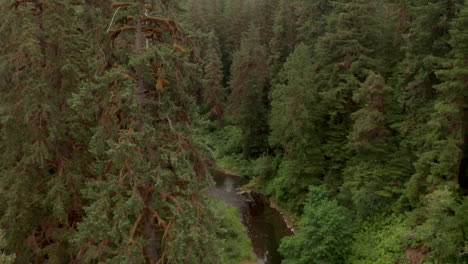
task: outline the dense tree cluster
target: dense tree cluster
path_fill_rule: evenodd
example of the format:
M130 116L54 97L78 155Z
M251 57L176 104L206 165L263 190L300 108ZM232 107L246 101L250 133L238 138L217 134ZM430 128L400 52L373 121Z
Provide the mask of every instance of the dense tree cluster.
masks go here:
M468 120L467 116L468 76L467 2L462 0L414 0L410 1L318 0L238 0L232 1L210 0L216 10L221 30L214 31L220 44L225 84L228 93L224 118L226 127L218 130L230 140L217 148L219 156L231 156L244 175L256 178L257 186L300 217L298 235L285 240L281 250L287 263L403 263L407 261L427 261L431 263L463 263L467 261L467 192ZM322 235L333 236L343 227L347 245L333 245L343 248L344 255L329 257ZM397 232L390 244L381 243L379 248L369 248L366 257L361 249L390 230ZM311 201L317 190L310 186L320 186L323 199L320 203ZM341 223L342 215L350 213L355 227L351 234L350 223ZM206 4L206 0L190 0L191 5Z
M297 217L297 234L284 239L279 250L286 263L466 263L468 259L468 2L464 0L178 0L0 0L0 247L0 263L235 263L251 256L246 251L245 235L234 209L209 200L203 190L212 183L210 172L213 157L233 162L244 176L255 178L253 184Z
M32 263L216 263L222 258L223 250L218 244L220 230L203 190L212 181L207 168L205 148L193 137L192 127L198 121L192 87L195 74L194 55L190 53L190 36L179 25L181 8L176 1L81 1L1 0L0 5L0 134L0 226L6 232L0 235L0 262ZM206 73L214 80L206 86L219 87L223 76ZM205 68L219 70L219 59L214 58ZM218 106L213 102L214 113L219 115Z

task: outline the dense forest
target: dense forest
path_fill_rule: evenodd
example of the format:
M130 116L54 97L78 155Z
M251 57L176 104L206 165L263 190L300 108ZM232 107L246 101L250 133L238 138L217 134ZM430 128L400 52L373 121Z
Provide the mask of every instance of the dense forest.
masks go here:
M212 176L222 170L250 180L245 188L255 189L276 202L293 221L295 233L282 239L278 250L284 264L369 264L416 263L459 264L468 262L468 0L225 0L0 0L0 227L0 264L59 263L151 264L191 263L256 263L247 233L236 208L210 197L206 190L215 183Z

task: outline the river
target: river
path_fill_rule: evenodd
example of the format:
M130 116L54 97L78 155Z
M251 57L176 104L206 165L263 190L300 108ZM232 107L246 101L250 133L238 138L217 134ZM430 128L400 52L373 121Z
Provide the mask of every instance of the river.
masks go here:
M280 241L283 237L293 234L287 226L281 213L272 207L270 205L267 198L263 195L253 190L240 192L237 188L249 182L247 180L237 176L224 173L220 173L214 176L216 185L209 189L210 195L216 198L224 201L238 208L242 217L242 223L246 226L253 248L258 260L258 264L280 264L282 259L277 250L279 246Z

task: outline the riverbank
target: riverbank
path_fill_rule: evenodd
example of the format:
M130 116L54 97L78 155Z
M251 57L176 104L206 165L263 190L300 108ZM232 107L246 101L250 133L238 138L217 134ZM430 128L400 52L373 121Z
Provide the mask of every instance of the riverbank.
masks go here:
M285 220L285 216L275 204L268 197L253 189L244 191L244 189L249 180L236 175L229 173L218 172L213 174L216 185L211 188L208 193L216 199L221 200L237 208L240 213L242 221L247 230L248 237L250 238L255 254L258 259L257 263L272 264L277 264L281 263L282 257L278 252L279 245L283 237L292 235L293 233L289 220Z

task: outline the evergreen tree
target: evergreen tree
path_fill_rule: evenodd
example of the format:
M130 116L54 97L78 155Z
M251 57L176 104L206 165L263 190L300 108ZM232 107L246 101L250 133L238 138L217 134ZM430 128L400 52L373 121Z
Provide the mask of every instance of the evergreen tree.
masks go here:
M312 58L309 45L300 44L288 58L280 75L281 82L272 89L271 100L270 127L271 131L269 139L272 146L279 146L283 151L283 158L279 170L279 174L272 184L277 188L276 197L284 201L291 199L297 199L299 195L305 191L312 182L324 174L324 157L320 147L321 141L319 132L321 128L324 114L320 104L320 99L317 92L317 86L315 86L311 77L312 73Z
M459 17L453 20L450 32L451 35L449 43L452 48L449 59L444 63L446 68L445 70L436 71L436 75L444 82L434 87L438 93L438 99L435 105L435 113L430 124L434 132L438 134L438 138L433 138L434 146L432 147L439 152L438 163L433 165L432 174L436 174L443 175L444 179L452 180L457 179L461 188L468 189L468 173L467 169L468 157L468 123L467 111L468 105L466 101L468 97L468 92L466 88L468 85L468 72L466 69L466 62L468 59L467 33L468 19L468 5L466 1L460 8Z
M233 52L239 49L241 42L245 33L248 29L251 21L248 15L248 6L245 0L233 0L231 1L226 1L224 5L223 14L224 21L223 23L224 27L223 34L220 39L221 39L221 46L224 53L223 56L224 60L223 61L224 65L228 70L233 61Z
M251 17L250 23L252 23L258 26L260 33L261 43L267 47L269 46L269 42L272 38L273 34L274 15L276 11L276 8L278 4L278 0L249 0L248 4L250 8L249 17Z
M273 86L278 80L277 75L280 71L287 57L294 50L296 42L297 28L295 22L295 17L294 6L292 2L287 0L280 0L274 16L274 21L272 31L272 38L269 44L270 48L269 65L269 75Z
M305 0L294 0L295 6L295 11L297 19L296 24L298 28L298 40L307 43L313 47L317 39L322 36L325 32L327 24L327 18L333 9L332 1L326 0L309 1Z
M433 59L446 68L435 72L442 82L433 86L435 95L433 111L425 127L424 150L415 164L416 172L408 183L408 195L414 206L419 205L410 215L409 221L412 228L408 231L416 234L416 238L430 248L429 260L437 262L458 263L466 263L466 255L459 253L466 251L466 217L460 217L466 213L467 199L459 201L457 188L465 188L464 181L466 174L466 151L466 101L467 72L465 68L467 57L466 31L468 12L466 3L460 7L459 17L452 19L449 43L452 49L448 57ZM453 184L458 180L459 185Z
M354 211L360 216L376 215L390 200L398 197L402 192L402 182L406 181L411 171L411 165L398 147L398 141L396 136L391 137L394 132L390 127L392 111L392 104L395 104L392 91L381 75L371 72L359 89L354 92L353 100L362 108L351 114L351 118L354 122L348 137L350 142L349 146L354 154L350 159L344 171L344 181L341 190L350 195L354 205Z
M384 99L386 90L389 89L385 86L385 82L381 75L370 73L365 82L354 94L353 98L356 103L363 103L364 105L361 109L353 113L350 117L355 121L351 132L350 139L354 146L359 149L365 151L371 151L375 152L384 151L382 148L382 141L388 132L386 127L384 114L385 104Z
M437 68L440 68L441 61L448 57L451 48L448 44L450 23L457 14L457 4L462 1L447 1L424 2L417 3L412 9L415 19L412 37L408 41L408 55L406 60L407 70L410 74L405 93L406 99L405 103L408 110L406 122L402 124L406 127L411 127L411 130L405 129L406 139L403 143L409 147L416 150L415 172L407 184L407 195L412 205L417 205L433 183L438 184L442 181L455 178L457 167L450 162L454 160L460 160L460 149L456 146L460 136L446 138L448 126L439 124L442 119L433 116L435 104L441 117L447 109L438 99L439 95L436 88L442 81L436 74ZM447 139L445 143L439 141Z
M261 43L259 30L253 25L243 37L240 48L233 56L233 61L231 69L231 79L230 83L231 93L229 100L229 105L230 111L235 122L242 129L242 145L244 156L251 156L262 153L266 148L266 143L265 136L267 133L267 127L266 123L267 107L266 97L267 91L267 74L266 53L265 48Z
M217 36L221 35L222 27L222 20L221 11L222 13L220 2L219 0L191 0L186 3L187 8L187 12L185 15L185 19L188 23L191 28L207 33L214 31Z
M204 75L206 82L204 86L204 99L210 110L210 114L216 117L220 126L222 127L224 126L223 117L226 100L226 93L225 89L222 85L223 81L222 62L221 62L219 45L216 37L213 32L211 33L207 51L206 52L204 70Z
M387 41L384 41L387 36L383 34L386 28L382 21L389 16L385 9L380 8L382 2L376 1L371 2L358 0L340 1L334 3L334 12L327 16L327 32L317 41L314 54L315 62L313 79L317 86L328 116L327 126L321 131L325 142L323 149L328 161L325 181L334 189L341 185L343 180L343 174L347 160L354 155L348 144L348 136L352 127L353 121L350 115L358 110L358 105L353 99L354 94L359 90L371 71L384 72L386 62L379 57L386 49Z
M4 0L0 7L0 30L4 49L0 50L0 126L2 138L0 142L1 155L0 160L0 222L6 233L7 251L16 253L16 263L65 263L72 262L72 257L75 252L71 244L71 233L81 217L81 198L79 193L83 180L81 176L86 159L72 134L73 120L67 100L80 82L83 72L87 72L87 67L80 52L80 47L85 44L82 37L78 9L68 1L51 0L46 3L42 1L18 1L11 3Z
M204 149L191 138L190 123L195 119L193 98L188 94L190 81L185 77L187 60L181 41L183 37L177 24L169 17L175 8L171 4L152 6L141 0L128 3L114 3L115 23L111 25L107 33L109 41L113 42L106 57L116 58L114 63L103 72L82 85L71 101L72 107L81 118L81 122L89 124L86 133L90 134L89 154L93 161L88 166L86 186L82 191L87 204L84 208L85 215L79 224L74 239L74 244L79 250L76 258L78 262L131 263L155 263L159 262L190 263L216 262L219 257L214 235L215 231L210 225L211 213L203 207L207 199L201 191L210 181L199 149ZM147 15L149 11L159 14L166 14L166 17Z
M467 247L468 133L467 103L468 17L467 0L366 1L362 0L188 0L183 1L127 0L0 0L0 150L0 231L0 263L235 263L249 259L249 245L234 209L208 200L203 190L212 182L207 165L214 161L198 137L203 136L219 154L234 154L221 159L235 162L242 173L255 177L254 185L300 218L297 234L282 241L280 250L287 263L379 263L396 262L467 263ZM196 127L207 123L214 134L193 136ZM216 129L199 116L217 120L223 129ZM352 234L351 221L357 226Z

